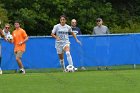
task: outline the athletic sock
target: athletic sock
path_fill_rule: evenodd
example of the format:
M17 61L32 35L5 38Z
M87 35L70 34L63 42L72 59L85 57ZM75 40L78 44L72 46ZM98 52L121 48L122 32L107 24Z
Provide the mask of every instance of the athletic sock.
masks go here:
M61 61L60 59L60 64L62 69L65 70L65 68L64 59L62 59Z
M73 63L71 55L69 51L66 52L67 58L67 62L68 60L69 65L73 65Z

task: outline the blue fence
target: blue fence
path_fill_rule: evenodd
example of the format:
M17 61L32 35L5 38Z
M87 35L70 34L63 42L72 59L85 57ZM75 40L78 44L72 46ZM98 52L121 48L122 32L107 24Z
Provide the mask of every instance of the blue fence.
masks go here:
M70 37L71 45L70 44L71 49L71 53L73 60L74 64L76 67L85 66L109 66L116 65L135 64L140 64L140 34L116 34L114 35L105 35L93 36L89 35L85 36L78 36L82 43L82 46L76 43L75 39L72 37ZM26 51L23 55L22 61L26 69L43 68L56 68L60 67L58 57L56 53L56 49L54 48L55 44L55 39L51 37L30 37L27 43ZM1 65L4 70L18 69L18 66L15 60L15 56L13 50L13 44L11 44L2 40L2 63ZM65 63L67 66L66 54L65 56Z

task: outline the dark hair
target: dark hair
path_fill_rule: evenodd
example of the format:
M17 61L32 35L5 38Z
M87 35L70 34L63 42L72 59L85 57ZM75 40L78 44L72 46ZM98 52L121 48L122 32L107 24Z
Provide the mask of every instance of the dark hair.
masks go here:
M62 15L61 14L60 19L63 17L66 19L68 18L64 15Z
M17 20L13 23L19 23L20 25L20 21L18 20Z

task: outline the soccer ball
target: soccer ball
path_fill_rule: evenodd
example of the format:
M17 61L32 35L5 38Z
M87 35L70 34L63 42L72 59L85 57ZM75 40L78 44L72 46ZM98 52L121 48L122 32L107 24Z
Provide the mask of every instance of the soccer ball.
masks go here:
M11 34L6 36L7 40L12 40L13 38L13 36Z
M66 68L66 72L75 72L75 67L72 65L68 65Z

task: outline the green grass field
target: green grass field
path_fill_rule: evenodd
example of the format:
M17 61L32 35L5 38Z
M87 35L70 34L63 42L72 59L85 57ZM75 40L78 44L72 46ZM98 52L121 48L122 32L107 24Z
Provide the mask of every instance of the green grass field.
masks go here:
M99 71L81 71L72 73L58 72L47 72L35 73L31 73L29 72L24 75L16 73L8 73L1 75L0 76L0 93L139 93L140 91L140 71L139 69L137 70L119 70Z

